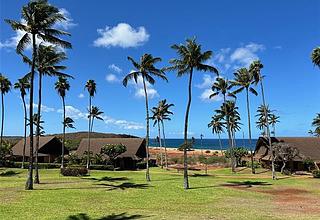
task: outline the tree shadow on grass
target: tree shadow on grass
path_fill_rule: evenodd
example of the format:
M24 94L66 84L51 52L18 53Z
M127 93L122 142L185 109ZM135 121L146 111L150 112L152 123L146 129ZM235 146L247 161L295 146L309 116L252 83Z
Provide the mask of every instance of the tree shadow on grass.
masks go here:
M191 177L210 177L211 176L212 178L212 175L207 174L203 174L193 173L195 174L191 175Z
M122 183L118 185L107 184L103 183L97 185L101 185L104 186L109 187L108 191L120 189L121 190L132 189L130 188L135 189L145 189L151 186L147 184L138 184L129 182L125 182L123 183Z
M127 215L127 213L113 214L99 218L92 218L88 216L88 215L84 213L80 213L80 214L75 215L71 215L65 220L127 220L138 219L147 217L149 216L135 215Z
M245 187L262 186L268 186L273 184L267 182L261 181L229 181L225 184L221 184L221 186L226 186L237 187L241 187L241 186Z
M93 178L95 177L89 178L81 178L83 179L87 179L89 180L100 181L98 182L103 181L115 182L120 181L126 181L130 179L126 177L114 177L104 176L106 177L98 178Z
M0 173L0 176L3 177L14 176L19 174L22 172L11 171L13 170L7 170L9 171L4 171Z

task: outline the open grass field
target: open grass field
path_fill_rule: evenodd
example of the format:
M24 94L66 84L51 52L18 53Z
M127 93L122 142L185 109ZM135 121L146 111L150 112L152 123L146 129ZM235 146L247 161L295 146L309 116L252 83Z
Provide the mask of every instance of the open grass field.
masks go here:
M169 171L153 168L151 172L152 182L148 184L145 180L144 171L91 171L91 175L86 177L61 177L58 170L40 170L42 184L36 186L34 191L24 191L26 170L12 169L16 173L9 176L0 176L0 219L76 219L80 220L95 219L219 219L320 219L320 180L307 176L294 176L290 177L280 176L280 180L274 181L270 180L270 173L264 172L252 176L249 169L242 170L237 174L231 174L229 169L210 170L208 177L197 171L190 173L190 184L192 188L187 191L183 190L182 183L182 174L173 170ZM0 173L5 170L0 168Z

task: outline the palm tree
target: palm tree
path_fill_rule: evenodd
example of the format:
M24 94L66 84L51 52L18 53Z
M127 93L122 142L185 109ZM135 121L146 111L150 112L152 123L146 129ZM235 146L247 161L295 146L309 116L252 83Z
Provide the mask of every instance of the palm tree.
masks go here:
M223 155L222 144L220 134L224 132L224 129L225 125L222 121L222 118L220 116L216 115L215 115L211 117L213 118L212 119L211 121L208 125L208 128L212 127L212 132L213 134L217 134L218 136L219 142L221 153L221 155Z
M55 88L57 91L62 100L63 112L63 136L62 145L61 164L61 168L64 168L64 154L65 136L66 128L68 124L70 124L72 125L72 121L71 124L70 121L66 123L66 116L65 101L66 91L69 91L70 87L70 85L66 78L62 76L59 76L58 80L55 84ZM72 120L71 117L70 119Z
M261 75L261 69L263 68L263 64L258 60L254 61L250 64L249 70L253 76L254 80L254 82L257 86L258 83L260 83L262 99L262 102L263 106L266 106L265 96L264 93L263 80L264 76ZM270 133L269 120L266 120L266 133L268 141L268 144L271 152L273 152L273 147L271 142ZM275 168L273 154L271 154L272 166L272 179L275 180L276 178ZM264 114L265 114L265 118L268 118L266 110L266 108Z
M318 47L314 49L311 55L312 63L313 61L314 65L318 66L320 69L320 47Z
M90 152L90 142L91 126L91 122L92 118L91 117L92 103L92 99L94 96L96 92L96 82L93 80L88 80L86 83L85 87L87 90L89 94L89 102L88 113L89 111L88 118L88 141L87 152L89 152ZM89 169L90 161L90 154L88 153L87 156L87 161L86 168Z
M154 122L153 126L157 125L158 129L158 136L160 152L160 165L163 170L163 157L162 146L162 142L160 128L161 114L160 112L159 103L158 106L151 109L151 113L154 114L149 118L155 121Z
M28 46L26 45L32 44L32 61L30 77L30 100L29 117L31 121L30 126L30 147L29 166L29 170L27 179L25 189L29 190L33 190L33 183L32 179L33 173L33 128L32 124L33 108L33 98L34 76L36 64L37 50L37 44L36 39L39 38L45 41L61 46L65 48L71 48L71 44L68 42L60 39L59 36L64 35L71 35L68 33L60 30L54 29L54 25L58 22L66 20L65 16L61 13L58 8L48 3L47 0L36 0L34 1L30 1L27 5L23 6L21 14L23 22L6 19L5 21L11 26L13 30L17 31L21 31L25 33L19 41L17 45L16 51L18 54L22 54L22 51Z
M20 95L22 100L24 111L24 138L23 151L22 164L21 168L24 169L25 155L26 144L27 132L27 110L26 106L25 97L27 93L27 89L28 91L30 87L30 84L28 80L24 78L20 78L14 85L14 89L18 89L20 91Z
M192 84L193 74L194 70L201 71L207 71L216 73L218 76L218 70L214 67L204 63L209 60L212 56L212 51L208 51L202 52L201 45L197 43L195 38L191 39L187 39L185 44L176 45L176 44L170 47L175 50L179 58L172 59L169 61L172 66L166 69L173 70L177 71L177 76L180 77L189 74L188 93L188 99L185 116L184 131L184 144L185 148L183 149L184 153L184 189L189 189L188 173L187 150L187 146L189 146L188 141L188 127L189 113L191 104L192 96Z
M100 111L100 109L98 107L94 106L93 105L88 116L88 118L91 118L91 125L89 129L90 129L90 133L93 132L94 119L97 119L103 121L103 118L100 116L105 112ZM89 156L90 155L90 151L87 152L89 152ZM90 165L89 163L89 165L88 168ZM90 156L89 157L90 160Z
M249 97L249 92L257 96L258 94L255 89L250 86L254 83L253 74L246 68L241 68L234 73L234 81L232 81L233 85L240 88L238 88L232 93L236 94L242 92L244 89L246 93L247 110L248 120L248 128L249 142L250 147L252 143L251 128L250 104ZM253 161L253 153L254 149L251 149L251 164L252 174L255 174L255 171Z
M3 139L4 121L4 108L5 110L4 101L4 95L10 91L11 87L11 83L9 79L0 73L0 83L1 101L1 113L2 111L1 118L1 136L0 138L1 148L3 143Z
M281 117L274 115L276 114L271 114L269 119L270 123L273 128L272 134L273 132L274 137L276 137L276 130L275 126L279 121L280 123L279 118Z
M130 72L123 80L123 85L126 87L129 80L135 79L134 80L137 84L138 82L138 78L142 79L143 86L144 90L145 101L146 113L146 152L147 156L146 161L147 159L146 168L146 180L150 182L149 163L149 117L148 96L146 83L149 82L152 86L155 82L155 79L152 77L155 76L167 81L167 79L163 70L159 69L154 66L156 63L161 61L161 58L157 57L154 57L150 54L145 54L140 58L140 62L136 62L133 58L129 57L128 56L128 60L134 65L135 70Z
M266 129L267 125L267 121L265 116L265 112L267 112L268 121L270 122L271 121L272 111L267 104L267 106L260 105L257 110L256 118L257 116L258 118L258 120L256 122L257 127L259 130L263 130L262 134L264 135L262 136L267 136L267 132Z
M313 135L319 137L320 135L320 113L317 113L316 117L314 118L312 122L312 126L315 127L315 130L313 131L312 132Z

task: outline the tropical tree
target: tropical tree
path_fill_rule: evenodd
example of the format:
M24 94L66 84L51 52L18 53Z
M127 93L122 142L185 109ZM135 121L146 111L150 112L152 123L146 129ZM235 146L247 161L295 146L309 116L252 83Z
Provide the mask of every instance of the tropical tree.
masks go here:
M267 106L266 104L264 92L263 80L264 76L261 75L261 69L263 68L263 64L258 60L254 61L250 64L249 70L253 76L254 80L254 82L257 86L258 83L260 83L262 99L262 102L263 106ZM267 135L268 144L271 152L273 151L272 149L273 147L271 142L270 133L269 120L266 120L266 137ZM275 180L276 178L275 168L273 154L271 154L272 166L272 179ZM268 118L266 108L264 112L266 119Z
M126 146L120 143L121 144L111 144L103 146L101 150L101 154L104 154L108 156L110 161L115 169L115 160L118 156L127 151L127 150Z
M178 56L178 58L171 59L170 62L171 66L166 69L171 70L177 71L177 76L180 77L189 74L188 91L188 99L185 116L184 131L184 145L182 146L188 147L188 128L189 114L192 98L192 82L194 71L205 71L216 73L218 76L218 71L215 67L205 64L212 56L212 51L207 51L203 52L200 44L197 43L195 38L191 39L187 39L185 44L181 44L179 45L175 44L170 47L175 50ZM189 189L188 172L187 149L184 149L184 189Z
M92 103L92 99L94 96L96 92L96 82L93 80L88 80L86 83L85 87L87 90L89 94L89 99L88 116L88 141L87 152L89 152L90 152L90 143L91 125L91 119L92 121L91 115ZM90 154L88 153L87 155L87 159L86 168L89 169L90 161Z
M159 103L157 107L153 107L151 110L152 116L150 117L154 122L153 126L156 126L157 124L158 130L158 138L157 138L159 143L160 153L160 165L162 169L163 167L163 158L162 145L162 141L160 129L161 113L160 114Z
M11 83L9 79L5 76L0 73L0 83L1 101L1 133L0 142L2 147L3 141L3 136L4 124L4 120L5 112L4 114L5 109L4 102L4 95L8 93L10 91L11 87Z
M30 44L32 45L32 62L30 76L30 100L29 117L31 122L30 125L30 147L29 166L29 170L27 179L25 189L29 190L33 189L33 135L32 137L33 131L32 121L33 111L33 99L34 77L36 65L37 51L37 43L36 39L40 39L47 42L67 48L71 48L71 43L60 39L59 36L64 35L70 35L69 33L59 30L55 29L54 25L58 22L66 20L65 16L61 13L58 8L47 2L47 0L34 0L36 1L31 1L26 5L22 7L21 15L23 20L17 21L6 19L5 21L11 26L13 30L18 31L22 31L24 34L17 44L16 51L18 54L22 54L23 50Z
M309 133L317 137L320 137L320 113L317 113L316 117L314 118L312 122L312 126L316 128L315 129L314 131L310 130Z
M149 163L149 113L148 100L147 83L150 83L152 86L155 82L155 79L152 77L154 76L158 77L166 81L167 81L164 71L155 67L156 63L161 61L161 58L157 57L154 57L150 54L146 54L142 55L139 62L135 61L132 57L128 57L128 60L131 61L132 65L134 66L135 70L131 71L123 80L123 84L126 88L128 81L133 79L137 84L138 80L142 80L144 91L145 100L146 114L146 152L147 156L146 161L147 159L146 168L146 180L150 182ZM140 84L142 82L140 81L139 81Z
M23 151L22 164L21 168L24 169L25 155L26 144L27 132L27 110L26 106L25 97L27 93L27 89L28 91L30 89L30 85L29 81L25 78L22 78L17 80L19 81L14 84L14 89L16 89L20 91L20 94L23 105L24 113L24 138Z
M315 48L312 52L311 57L313 63L320 68L320 47Z
M295 158L297 157L302 159L302 158L299 153L299 150L296 148L292 147L285 143L280 142L276 143L273 143L273 149L274 159L277 160L282 161L283 164L281 168L281 173L284 174L285 174L284 170L286 166L287 163L291 161Z
M66 127L71 125L73 128L73 120L70 118L67 119L70 121L66 121L66 115L65 100L66 92L69 91L70 87L70 85L68 81L65 77L61 76L59 76L58 80L55 84L55 88L57 91L62 100L63 114L63 134L61 160L61 168L64 168L64 153L65 137Z
M257 110L257 114L255 116L259 119L256 122L257 128L262 131L262 134L264 137L267 136L267 121L265 116L265 112L267 112L268 122L270 123L273 112L274 111L270 110L269 106L260 105Z
M270 123L270 124L273 128L272 134L273 132L274 138L276 135L276 130L275 125L280 122L279 119L281 117L274 115L276 114L271 114L269 119Z
M249 96L249 92L257 96L258 94L254 88L253 89L252 85L254 82L253 74L246 68L241 68L235 72L234 75L234 79L232 83L234 86L239 87L232 93L236 94L241 92L245 90L246 94L247 113L248 119L248 128L249 143L250 147L252 144L251 125L250 106ZM253 153L254 149L251 149L251 170L254 175L255 171L253 161Z
M220 116L216 115L215 115L213 116L212 117L211 122L208 124L208 128L212 128L212 132L213 134L217 134L218 136L219 142L221 153L221 155L223 155L222 144L220 134L224 132L224 129L225 125L222 121L222 118Z

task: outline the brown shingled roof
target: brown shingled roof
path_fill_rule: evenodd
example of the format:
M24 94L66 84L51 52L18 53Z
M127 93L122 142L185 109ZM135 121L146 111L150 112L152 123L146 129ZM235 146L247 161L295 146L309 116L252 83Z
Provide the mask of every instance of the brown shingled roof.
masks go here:
M139 138L94 138L90 140L90 151L94 154L92 155L98 154L101 152L101 148L106 145L109 144L123 144L127 149L128 150L119 156L119 158L124 157L130 157L134 159L143 158L146 156L145 143L145 139ZM82 139L78 148L76 152L77 155L82 156L87 149L88 143L88 139Z

